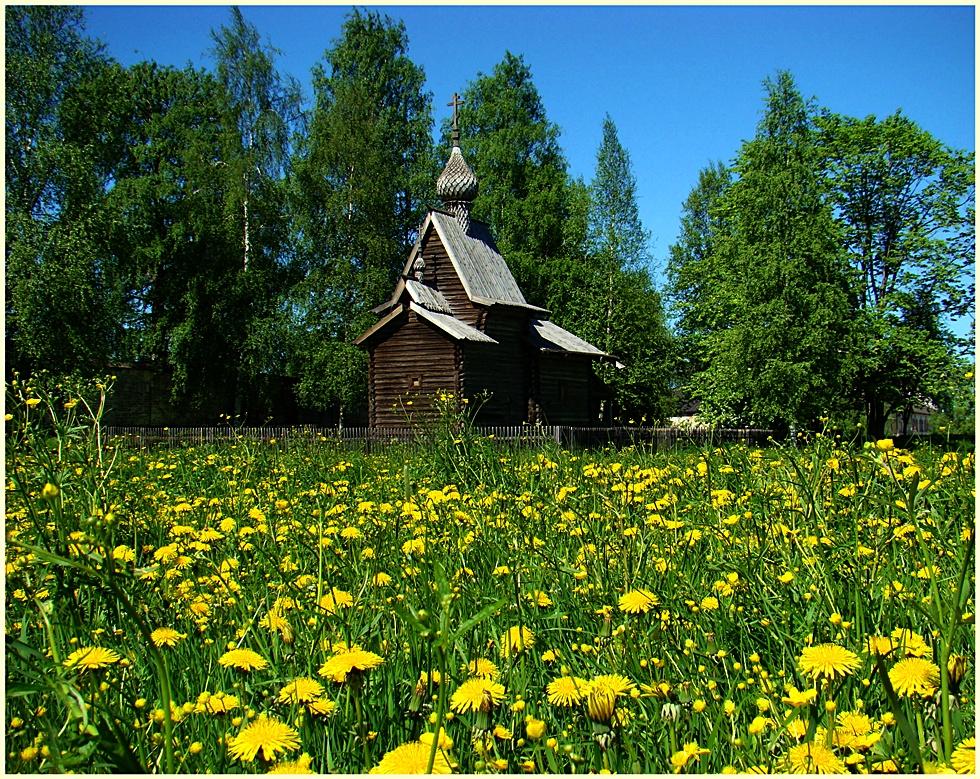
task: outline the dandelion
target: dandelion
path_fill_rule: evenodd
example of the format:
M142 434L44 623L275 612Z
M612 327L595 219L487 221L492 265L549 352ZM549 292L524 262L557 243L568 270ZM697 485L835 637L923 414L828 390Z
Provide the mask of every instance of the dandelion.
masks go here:
M99 647L84 647L74 651L64 660L63 664L66 668L84 671L99 669L118 662L122 659L119 654L112 650Z
M859 712L851 711L845 711L837 714L836 727L833 733L833 741L835 746L859 751L868 749L880 739L880 733L872 733L872 722L868 716Z
M450 702L450 706L453 711L463 714L470 712L488 712L498 705L503 700L505 693L504 687L500 684L484 678L476 677L463 682L452 695Z
M975 752L975 737L971 737L962 741L953 751L950 761L953 769L959 774L974 774L976 765Z
M186 638L186 634L182 634L172 628L162 627L154 630L151 634L151 641L158 647L170 647L174 646L181 640Z
M427 770L429 757L431 752L431 746L418 742L408 742L386 753L378 764L370 770L370 774L424 774ZM431 771L435 774L452 774L452 769L447 758L441 751L437 750Z
M263 760L271 762L279 752L285 752L297 749L300 745L298 733L291 727L275 718L263 714L249 724L229 742L229 752L232 757L243 762L252 762L260 752Z
M867 654L883 656L890 654L895 649L895 645L891 639L887 637L877 636L868 636L865 643Z
M219 715L227 713L238 708L240 704L237 696L219 691L213 694L205 692L198 696L198 700L194 710L198 713L205 713L213 715Z
M894 645L901 648L905 656L923 657L931 655L931 649L925 641L923 636L911 630L899 628L892 631L890 636Z
M321 597L318 603L319 607L331 614L335 614L339 608L350 608L353 604L353 598L350 593L336 588L332 588L331 592Z
M337 704L332 700L325 698L317 698L306 703L307 710L312 714L316 716L329 717L333 715L337 708Z
M444 728L440 727L438 735L438 748L442 750L451 750L454 742L446 733ZM430 732L426 732L421 734L419 740L422 743L430 747L436 735Z
M888 673L889 679L896 693L904 697L910 697L917 695L928 697L932 695L939 683L939 668L932 662L923 658L911 657L899 661Z
M526 649L533 647L535 643L535 637L533 632L525 626L513 626L500 637L500 645L501 653L504 658L509 658L512 654L516 654Z
M343 651L330 657L319 669L318 675L331 679L335 682L342 683L346 681L349 674L373 669L382 663L383 659L375 653L359 649L353 649L349 651Z
M820 743L810 742L791 747L787 758L790 772L798 774L839 774L846 773L846 767L830 748Z
M318 682L310 678L304 677L299 677L286 685L279 691L278 700L281 703L293 704L300 703L306 703L322 696L324 691L323 686Z
M587 693L589 683L582 678L571 676L563 676L549 683L546 689L550 704L562 707L572 707L577 705Z
M852 673L860 664L858 656L849 650L833 644L821 644L816 646L804 648L798 661L802 673L808 675L816 682L819 677L833 681L836 675L842 678Z
M683 749L674 753L671 758L671 763L674 769L674 773L678 773L692 760L698 761L702 755L710 754L710 750L701 748L697 742L689 742L684 744Z
M490 660L483 658L477 658L466 665L464 669L469 675L489 679L495 679L499 674L498 667Z
M619 609L624 612L630 614L645 614L660 603L655 594L645 589L635 589L626 593L619 598Z
M312 760L310 755L304 752L300 757L295 760L276 763L267 773L270 774L312 774L315 772L310 768Z
M546 592L536 590L529 594L528 599L534 604L540 608L546 608L552 606L553 602Z
M816 689L810 689L802 692L792 685L786 685L786 695L781 699L783 703L793 708L800 708L808 705L816 699L817 693Z
M590 686L602 686L607 687L612 690L616 697L619 697L628 694L633 690L635 686L633 682L627 678L618 674L607 674L594 677L589 683Z
M612 719L616 703L617 693L610 683L593 681L589 682L587 701L587 712L589 717L593 722L605 724Z
M237 648L225 652L219 659L219 664L223 667L231 667L242 671L263 670L268 666L268 662L257 653L252 650L245 648Z
M753 736L763 733L767 728L771 721L770 718L759 715L753 718L752 722L748 725L748 733Z
M546 722L529 715L525 720L525 732L528 739L532 741L536 741L540 739L545 735L547 728Z

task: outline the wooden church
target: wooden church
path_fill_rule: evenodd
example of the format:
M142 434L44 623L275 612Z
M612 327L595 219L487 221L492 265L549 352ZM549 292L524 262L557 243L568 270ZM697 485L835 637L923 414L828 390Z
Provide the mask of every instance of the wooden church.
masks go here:
M381 319L354 341L369 354L369 414L372 427L393 427L432 413L433 401L441 391L470 400L477 413L476 422L486 425L514 425L522 422L569 425L596 424L606 392L592 370L592 362L612 357L549 320L550 311L528 304L485 224L470 219L470 207L478 192L478 181L461 154L454 95L453 146L448 162L437 181L437 193L445 208L430 210L420 228L419 235L390 299L373 310Z

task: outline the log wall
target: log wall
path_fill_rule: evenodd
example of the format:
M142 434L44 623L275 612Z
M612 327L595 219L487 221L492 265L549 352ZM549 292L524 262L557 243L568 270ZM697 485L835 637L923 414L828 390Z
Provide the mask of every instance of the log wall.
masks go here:
M459 372L461 357L460 350L450 339L416 316L413 312L409 312L404 324L370 349L369 376L371 425L383 427L403 426L408 423L409 415L414 419L431 417L434 399L441 390L460 394Z
M469 325L476 327L483 309L470 301L459 277L435 229L432 229L427 237L422 250L426 265L425 272L425 282L442 293L452 308L454 316Z
M574 355L560 356L541 353L538 359L534 397L541 423L548 425L587 425L590 421L590 388L591 366L588 358Z

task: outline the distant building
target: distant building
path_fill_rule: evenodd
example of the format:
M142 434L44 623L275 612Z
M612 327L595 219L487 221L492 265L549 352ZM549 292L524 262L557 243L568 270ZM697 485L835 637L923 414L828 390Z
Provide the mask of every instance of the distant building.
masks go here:
M885 427L885 435L899 435L928 434L932 432L932 416L936 413L937 409L931 405L925 404L913 406L911 412L907 414L896 412L888 418Z
M437 181L437 192L445 207L429 211L390 299L373 310L381 319L354 341L369 353L369 417L371 426L390 427L406 424L409 412L415 418L432 414L433 400L444 391L479 405L477 420L482 424L505 425L529 423L583 425L597 422L600 404L609 395L592 370L593 360L612 359L610 355L550 321L550 311L528 304L485 224L470 219L470 207L479 190L477 179L463 158L459 145L458 121L454 111L453 146L448 163Z

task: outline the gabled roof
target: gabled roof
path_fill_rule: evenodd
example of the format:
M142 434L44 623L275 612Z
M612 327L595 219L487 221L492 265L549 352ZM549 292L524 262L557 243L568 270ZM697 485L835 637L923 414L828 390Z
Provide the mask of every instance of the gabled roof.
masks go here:
M405 287L408 291L412 301L429 310L450 315L453 313L450 305L442 293L415 280L409 279L405 281Z
M581 354L597 358L606 358L613 359L613 356L602 351L593 345L550 321L532 318L529 324L531 345L543 352L551 352Z
M467 294L472 301L489 305L498 304L527 308L538 311L544 310L527 303L506 262L499 252L487 226L481 222L471 221L469 231L464 231L458 220L451 215L432 210L430 217L460 279Z
M468 325L453 316L439 313L425 309L413 302L410 307L419 317L437 327L455 340L462 340L492 344L498 344L499 342L479 330Z
M527 303L506 262L499 252L487 226L481 222L471 221L469 230L465 232L455 216L436 210L431 210L419 229L419 238L409 255L402 272L402 276L389 300L373 309L375 313L382 314L397 304L406 286L411 269L422 247L423 242L430 229L434 229L443 245L468 297L472 302L487 306L500 305L523 308L529 311L547 315L547 310Z
M456 341L468 341L480 343L495 344L499 342L477 329L452 316L427 309L414 302L410 302L408 306L399 305L357 338L353 343L361 345L394 323L409 311L413 312L421 319L432 325Z

